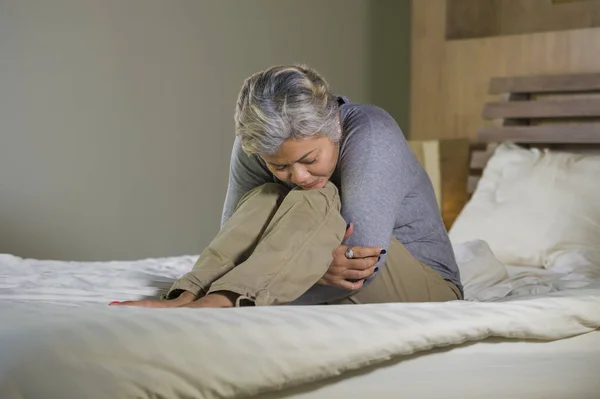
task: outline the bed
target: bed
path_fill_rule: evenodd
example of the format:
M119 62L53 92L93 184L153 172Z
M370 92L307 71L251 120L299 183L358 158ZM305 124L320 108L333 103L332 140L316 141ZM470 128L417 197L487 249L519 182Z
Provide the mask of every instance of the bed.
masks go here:
M600 330L600 193L592 183L599 172L600 157L588 153L600 143L600 135L587 107L584 115L569 103L580 98L571 93L600 90L600 78L581 77L530 77L493 80L491 90L507 94L501 105L486 105L484 116L501 121L483 129L466 166L464 197L449 195L454 202L450 233L465 286L465 302L303 307L292 306L214 310L107 307L110 301L158 296L195 263L194 255L129 262L70 262L24 259L8 254L0 254L0 398L334 398L338 397L413 398L600 398ZM459 213L455 211L458 197L468 201ZM538 197L550 194L552 200L543 205ZM444 183L443 171L438 171L434 182ZM438 169L445 161L429 163ZM440 204L446 202L441 189Z

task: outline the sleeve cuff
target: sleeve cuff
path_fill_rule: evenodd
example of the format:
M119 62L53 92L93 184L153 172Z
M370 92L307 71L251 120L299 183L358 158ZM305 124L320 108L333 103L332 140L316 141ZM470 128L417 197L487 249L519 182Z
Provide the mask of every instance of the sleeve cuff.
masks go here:
M168 300L177 298L185 291L191 292L197 298L199 297L202 291L201 287L185 277L182 277L174 283L167 293L163 298Z

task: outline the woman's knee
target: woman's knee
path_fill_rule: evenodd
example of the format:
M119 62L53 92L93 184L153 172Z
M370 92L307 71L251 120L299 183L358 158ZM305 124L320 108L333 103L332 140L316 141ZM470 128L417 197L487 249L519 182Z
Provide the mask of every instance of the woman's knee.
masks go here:
M256 198L262 198L274 200L279 203L284 199L289 192L289 189L284 186L280 184L274 183L266 183L251 190L242 197L239 202L237 207L239 207L250 200Z
M305 190L300 188L296 188L290 191L286 198L286 202L308 202L313 206L315 210L324 212L329 210L332 208L338 212L341 210L341 203L337 187L332 182L328 182L322 189Z

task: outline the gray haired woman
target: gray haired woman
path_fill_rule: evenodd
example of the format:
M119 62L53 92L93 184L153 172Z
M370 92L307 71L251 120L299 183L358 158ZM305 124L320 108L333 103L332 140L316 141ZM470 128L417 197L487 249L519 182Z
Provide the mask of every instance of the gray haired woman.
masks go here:
M333 95L325 80L314 70L304 66L273 66L246 79L240 92L235 111L236 139L232 151L228 189L219 233L202 253L191 271L176 281L164 300L124 301L116 304L155 307L221 307L292 304L355 304L397 302L445 301L462 299L463 295L458 269L429 178L407 144L399 127L390 115L376 106L351 103L347 97Z

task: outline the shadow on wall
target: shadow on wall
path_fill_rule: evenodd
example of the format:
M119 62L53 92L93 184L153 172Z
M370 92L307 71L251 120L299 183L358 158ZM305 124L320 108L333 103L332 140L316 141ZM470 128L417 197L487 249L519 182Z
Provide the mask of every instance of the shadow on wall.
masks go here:
M372 102L388 111L396 120L407 138L409 134L410 96L410 62L411 0L378 0L369 2L370 22L371 26L369 30L370 76L369 97Z

